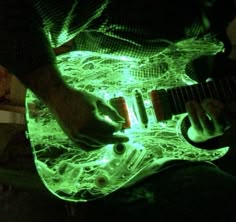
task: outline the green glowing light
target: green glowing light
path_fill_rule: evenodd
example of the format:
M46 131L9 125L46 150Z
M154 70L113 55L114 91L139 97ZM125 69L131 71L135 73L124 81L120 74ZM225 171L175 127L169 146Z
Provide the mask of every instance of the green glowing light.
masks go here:
M228 151L228 147L210 151L197 149L188 143L182 136L180 129L180 123L186 114L181 114L173 117L170 121L157 123L148 93L152 88L172 88L177 86L196 83L185 74L185 65L194 58L206 54L211 55L223 50L222 44L206 38L201 39L187 39L176 43L156 54L146 58L133 58L122 55L118 56L93 52L76 51L61 55L57 59L58 66L62 73L65 80L74 88L82 88L95 94L108 101L115 96L122 96L126 99L131 125L124 133L129 136L130 140L127 144L117 147L110 144L97 151L86 152L77 147L62 131L49 111L31 92L27 90L27 109L28 131L38 172L48 189L55 195L62 199L69 201L87 201L104 196L145 176L147 171L150 175L153 166L159 166L163 162L174 159L197 160L213 160L221 157ZM142 92L144 104L148 117L148 128L141 127L132 105L133 89L138 89Z

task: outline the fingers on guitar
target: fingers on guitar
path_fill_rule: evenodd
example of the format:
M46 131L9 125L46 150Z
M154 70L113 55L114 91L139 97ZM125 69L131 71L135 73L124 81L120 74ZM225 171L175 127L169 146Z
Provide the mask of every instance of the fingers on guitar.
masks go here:
M225 128L227 124L227 119L224 110L224 104L221 102L217 100L211 99L206 99L200 104L195 101L191 101L187 103L186 104L186 109L189 115L189 117L191 124L194 128L196 130L207 133L209 135L215 134L216 133L220 134L223 133Z

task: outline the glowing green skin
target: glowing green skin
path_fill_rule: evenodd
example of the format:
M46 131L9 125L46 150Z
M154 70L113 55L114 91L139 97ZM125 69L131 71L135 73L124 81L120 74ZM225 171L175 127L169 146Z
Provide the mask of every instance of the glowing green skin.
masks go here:
M205 160L213 160L221 157L228 151L228 147L210 151L197 149L188 143L182 136L180 129L181 120L186 114L175 116L171 120L164 123L157 123L153 113L153 109L148 94L151 89L167 88L196 83L185 74L185 64L194 58L206 54L211 55L223 50L222 44L207 38L199 39L188 39L177 43L156 54L146 58L138 58L77 51L58 56L58 65L66 81L75 88L82 88L95 94L107 100L115 96L121 96L125 97L128 107L132 127L123 131L130 139L123 154L117 154L113 149L113 145L108 145L99 150L89 152L85 152L68 139L48 110L31 92L27 90L27 97L26 101L27 107L28 134L30 139L38 172L46 186L52 193L62 199L69 201L87 201L107 195L123 186L127 186L155 171L167 160L180 159L200 161ZM135 115L132 106L132 91L137 88L142 92L148 117L148 128L142 127Z

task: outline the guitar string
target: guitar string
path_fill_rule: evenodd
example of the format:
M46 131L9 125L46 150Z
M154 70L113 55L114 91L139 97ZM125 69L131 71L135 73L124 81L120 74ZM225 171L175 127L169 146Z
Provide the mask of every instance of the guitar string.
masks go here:
M232 89L232 85L230 81L230 78L227 78L225 81L227 86L226 86L228 90L229 94L229 96L231 99L233 94Z
M217 82L215 81L213 82L213 86L216 96L216 98L219 99L221 98L219 91L217 88Z
M198 101L201 101L202 99L202 98L199 87L198 85L193 86L196 88L197 98L198 96Z
M203 95L203 98L206 98L206 93L204 85L206 83L200 83L201 90Z
M178 113L181 113L182 109L182 106L179 94L179 88L176 88L174 89L176 96L175 98L177 99L178 109Z
M177 115L177 105L175 99L175 98L173 90L170 90L172 98L172 101L175 103L173 103L175 110L174 110Z
M193 101L195 98L195 96L192 86L190 86L191 98Z
M184 94L184 87L181 87L180 90L182 98L182 109L183 107L182 112L185 112L185 106L186 100Z
M233 85L231 81L231 78L226 78L225 81L227 86L226 86L228 90L229 96L227 99L229 100L233 99L234 93L233 92L232 85Z
M167 90L170 92L172 101L172 105L174 105L174 111L172 111L176 114L179 114L185 111L185 103L190 100L197 99L200 101L203 99L208 97L213 98L227 100L227 99L231 99L233 96L232 83L231 85L230 79L226 78L221 81L221 82L217 81L213 81L205 83L201 83L188 86L179 87Z
M207 90L209 94L208 93L209 97L210 98L214 98L214 94L212 92L210 85L212 82L208 82L208 83L209 84L205 83L206 87Z
M177 92L181 90L181 87L178 88L176 88L175 92L176 90L177 99L178 99L179 113L182 113L183 104L181 100L180 95L182 93Z

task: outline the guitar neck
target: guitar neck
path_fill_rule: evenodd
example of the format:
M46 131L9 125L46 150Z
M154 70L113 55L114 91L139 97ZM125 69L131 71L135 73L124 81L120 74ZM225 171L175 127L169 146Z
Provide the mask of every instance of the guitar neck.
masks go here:
M225 102L229 102L236 98L234 93L235 89L233 82L229 79L231 78L225 78L225 79L206 82L187 86L179 87L172 89L168 89L167 92L170 103L172 114L175 115L180 114L186 112L185 105L186 102L193 100L200 102L206 98L212 98Z
M158 121L161 121L171 119L171 116L181 114L186 112L185 104L189 101L194 100L200 102L206 98L213 98L221 101L225 103L235 100L235 83L233 78L221 78L223 79L196 84L166 89L168 90L160 90L152 91L151 96L152 103L154 104L154 110Z

